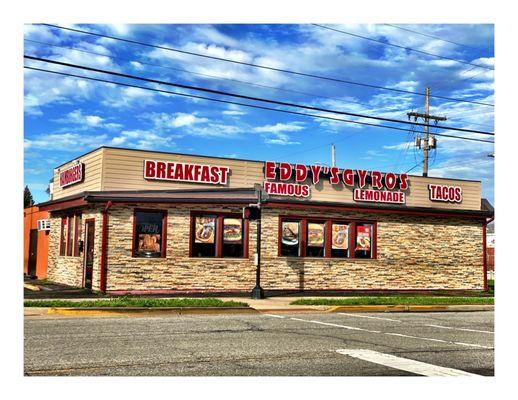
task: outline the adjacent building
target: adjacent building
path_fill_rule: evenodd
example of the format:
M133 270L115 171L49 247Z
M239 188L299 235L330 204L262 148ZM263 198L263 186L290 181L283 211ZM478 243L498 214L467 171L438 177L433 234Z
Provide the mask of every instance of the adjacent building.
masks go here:
M55 168L51 200L38 206L50 214L48 278L54 281L111 293L226 293L249 292L255 285L258 251L258 222L242 213L244 208L260 203L261 216L260 249L262 287L268 291L373 291L480 290L486 289L486 225L493 217L493 208L481 195L481 182L475 181L424 177L388 172L277 162L235 159L105 147L101 147Z
M24 209L24 275L34 278L43 279L47 277L48 247L49 242L50 220L48 211L42 211L36 206L32 206Z

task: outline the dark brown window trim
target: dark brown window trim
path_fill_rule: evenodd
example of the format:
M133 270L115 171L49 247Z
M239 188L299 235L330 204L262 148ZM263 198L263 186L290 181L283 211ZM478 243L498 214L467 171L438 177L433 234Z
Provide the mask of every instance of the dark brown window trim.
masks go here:
M189 241L189 258L204 259L213 259L236 260L249 259L249 219L243 219L243 215L239 213L231 212L195 211L190 211L190 218ZM199 257L193 256L194 235L195 223L195 216L216 216L216 230L217 234L216 239L216 253L215 257ZM222 257L223 231L223 219L226 217L236 218L243 220L243 257Z
M298 259L302 258L311 259L340 260L355 259L355 251L353 250L356 246L356 224L368 224L372 225L372 233L371 254L371 258L357 258L358 261L369 260L377 260L377 221L358 219L332 218L323 218L319 216L291 215L278 215L278 231L277 244L278 250L277 257ZM285 256L281 254L282 228L282 220L300 220L300 227L301 231L300 236L300 256ZM307 226L308 222L325 223L325 251L323 257L306 257L306 250ZM347 257L332 257L330 249L331 247L331 223L347 223L349 226L349 253Z
M77 211L72 213L68 213L61 216L60 241L59 254L60 256L69 257L80 257L79 252L79 221L82 217L82 213ZM67 231L67 241L64 240L64 236L65 224ZM72 221L74 220L73 229L72 228Z
M167 226L168 212L167 210L159 209L134 208L133 217L132 247L132 251L131 254L133 258L141 259L145 259L145 257L140 257L135 255L136 249L136 214L139 212L158 213L162 214L162 220L161 257L153 257L148 259L157 258L167 258Z

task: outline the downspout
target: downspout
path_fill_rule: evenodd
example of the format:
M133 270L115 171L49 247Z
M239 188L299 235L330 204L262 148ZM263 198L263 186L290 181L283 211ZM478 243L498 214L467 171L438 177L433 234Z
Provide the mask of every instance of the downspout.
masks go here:
M108 210L112 206L112 202L108 201L102 213L102 221L101 244L101 249L100 272L100 291L105 294L106 290L106 286L107 266L107 258L108 236L108 221L109 217Z
M488 291L487 272L487 225L493 221L495 217L491 217L491 218L485 220L485 222L483 226L483 289L486 293Z

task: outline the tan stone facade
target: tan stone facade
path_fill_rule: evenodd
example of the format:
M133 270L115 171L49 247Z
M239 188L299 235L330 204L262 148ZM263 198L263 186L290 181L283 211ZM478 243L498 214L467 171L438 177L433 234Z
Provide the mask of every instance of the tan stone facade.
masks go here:
M397 290L405 289L426 290L430 289L483 290L483 222L479 219L456 217L442 217L331 211L327 210L264 208L262 220L262 287L266 290ZM189 258L190 211L233 212L242 213L242 206L155 205L137 206L115 204L109 211L107 258L107 291L191 291L250 291L254 286L256 268L253 261L256 247L256 222L249 222L249 258ZM302 258L278 256L278 232L279 216L295 215L322 218L341 218L359 221L377 221L377 259ZM167 237L166 258L132 258L134 207L167 210ZM83 270L83 257L59 256L60 214L53 212L49 254L49 280L81 287ZM95 239L93 289L99 290L102 218L101 207L83 211L83 227L86 218L95 218Z

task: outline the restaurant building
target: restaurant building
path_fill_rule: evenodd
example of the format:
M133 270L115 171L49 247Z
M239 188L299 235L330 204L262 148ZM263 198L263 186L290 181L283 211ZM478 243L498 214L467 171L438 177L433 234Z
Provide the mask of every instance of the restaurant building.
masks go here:
M261 286L267 291L420 291L436 290L469 291L486 289L485 226L493 219L493 208L481 195L481 183L476 181L434 178L367 170L214 157L105 147L101 147L55 168L51 200L38 206L50 214L48 280L114 294L181 293L246 293L254 289L259 256ZM244 208L260 203L260 220L254 219L254 206L244 215ZM258 226L260 221L260 251L258 256Z

